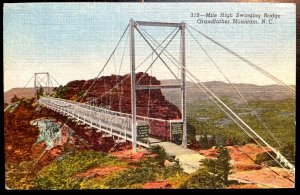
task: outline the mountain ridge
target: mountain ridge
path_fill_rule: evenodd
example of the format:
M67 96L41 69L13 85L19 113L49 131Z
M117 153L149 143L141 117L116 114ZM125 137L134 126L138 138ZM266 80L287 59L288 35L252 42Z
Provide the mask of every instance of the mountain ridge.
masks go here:
M295 98L295 95L282 86L274 84L272 85L259 85L243 83L233 84L243 96L245 96L246 100L276 100L290 98ZM220 81L209 81L202 83L206 86L211 90L218 96L225 97L238 101L240 98L236 93L234 89L227 83ZM15 95L21 98L31 98L35 96L34 88L12 88L4 93L4 103L10 103L11 98ZM188 81L186 82L187 92L187 103L191 102L197 99L197 97L207 99L204 93L199 91L199 89L194 85ZM176 89L161 89L164 96L170 101L176 105L180 105L180 90ZM161 84L165 85L170 84L178 84L177 80L161 80ZM288 85L291 86L295 89L295 85Z
M260 100L278 100L290 98L295 98L295 93L293 93L284 87L276 84L270 85L261 85L263 86L253 84L241 83L237 84L233 83L235 87L239 92L247 101ZM230 84L220 81L210 81L206 82L202 82L205 86L213 92L217 97L222 98L228 98L236 102L241 102L243 101L236 92L234 88ZM186 91L187 103L190 103L198 99L208 99L204 92L200 91L198 87L191 82L187 81L186 84ZM167 100L180 107L180 90L176 89L163 89L162 92L165 96ZM178 84L178 80L161 80L161 83L165 85L174 84ZM295 88L295 85L289 85L294 88Z

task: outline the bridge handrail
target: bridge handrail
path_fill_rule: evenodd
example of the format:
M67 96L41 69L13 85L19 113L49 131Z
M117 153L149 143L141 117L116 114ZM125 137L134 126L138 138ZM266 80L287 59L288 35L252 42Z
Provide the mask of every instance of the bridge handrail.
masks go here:
M80 108L78 111L78 112L82 112L82 109L87 111L90 112L100 113L102 112L93 111L95 110L90 110L86 108L79 106L75 104L72 103L74 102L70 102L70 104L74 104L72 105L76 106ZM118 116L118 118L122 118L125 120L123 121L130 122L128 119L129 119L128 117L120 116ZM58 100L57 99L57 98L52 99L55 101L60 101ZM66 109L60 108L57 109L61 110L65 110ZM48 104L43 101L41 101L42 103L46 104ZM47 99L47 98L44 98L42 99L41 100L45 99L46 101ZM50 100L52 104L54 103ZM103 113L106 114L110 114L108 113ZM86 114L85 111L84 114ZM58 106L60 106L59 104Z
M58 101L60 101L55 98L53 100L46 98L42 98L38 101L43 105L44 105L49 108L52 109L58 110L62 112L67 112L69 116L77 118L77 120L81 121L84 123L88 124L93 127L99 129L101 128L101 131L114 135L120 138L125 139L129 141L132 141L132 137L130 127L129 125L127 129L127 125L120 127L117 123L117 127L115 123L112 129L110 126L113 124L109 124L109 122L108 121L104 121L100 122L100 127L98 122L95 123L90 117L84 119L76 114L69 110L77 109L72 108L63 106L57 105L53 102ZM71 101L69 103L78 108L79 108L78 112L79 111L85 110L89 112L93 112L101 114L101 112L99 112L82 107L75 104ZM139 141L136 143L145 147L149 147L149 145L150 144ZM125 119L125 123L130 122L129 117L121 117ZM119 117L114 117L111 119L115 119ZM104 114L108 114L109 116L109 113L102 113ZM88 114L84 112L83 114ZM42 101L45 100L47 101Z
M101 110L104 112L108 112L113 114L116 115L125 115L131 118L131 114L119 112L118 111L114 111L98 107L94 106L79 102L77 102L70 100L60 98L46 97L40 97L42 98L46 98L64 101L65 102L70 102L68 103L83 105L79 107L86 106L91 107L96 109ZM157 121L166 122L171 123L169 122L173 120L169 120L158 118L154 118L145 116L137 115L137 118L140 118L142 120L147 120L145 119Z
M74 102L70 101L69 102L69 103L74 105L74 106L80 107L80 109L83 109L87 111L91 111L93 112L100 113L94 110L90 109L89 109L79 105L76 105L76 103L74 104ZM53 99L55 101L61 101L57 99L59 98L48 98L49 99ZM110 111L108 110L104 110L103 108L103 110L105 114L109 114L110 113L106 113ZM127 117L121 116L117 116L120 117L126 118ZM44 99L48 100L47 99L47 98L43 98ZM64 106L58 105L59 106L63 107Z

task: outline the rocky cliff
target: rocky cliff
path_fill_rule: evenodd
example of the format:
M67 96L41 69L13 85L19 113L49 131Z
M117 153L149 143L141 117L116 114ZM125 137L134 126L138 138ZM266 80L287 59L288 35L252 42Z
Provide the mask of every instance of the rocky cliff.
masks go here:
M92 86L87 95L82 98L82 102L89 101L98 106L105 107L115 111L118 111L126 113L131 113L131 77L128 75L121 76L117 75L113 75L109 76L104 76L97 79L93 85L92 84L94 80L78 80L72 81L66 84L67 90L65 97L67 99L76 100L74 99L80 100L81 95L91 86ZM136 95L137 103L137 113L138 115L164 119L177 119L181 118L181 113L177 106L167 101L162 93L160 89L150 90L138 90ZM143 73L137 73L136 76L136 81L139 81L138 85L160 85L160 81L155 78L150 76L147 74L143 76Z
M112 110L125 113L131 113L131 79L130 75L118 76L120 75L112 75L110 76L104 76L97 79L94 83L94 80L78 80L67 83L65 87L66 91L64 94L65 99L73 100L83 102L88 102L93 105L103 107ZM178 107L166 100L160 89L149 90L145 90L138 90L136 95L137 107L137 115L168 120L173 119L181 119L181 113ZM158 138L170 140L170 126L168 122L152 120L149 120L150 129L150 133ZM138 73L136 76L136 80L139 85L160 85L160 81L155 78L148 75L149 74ZM87 89L89 91L84 95L84 94Z

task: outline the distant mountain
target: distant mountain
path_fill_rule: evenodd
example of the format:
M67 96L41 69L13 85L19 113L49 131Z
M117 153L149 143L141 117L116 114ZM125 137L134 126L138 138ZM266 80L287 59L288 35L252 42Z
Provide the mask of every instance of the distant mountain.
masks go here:
M295 98L295 95L285 88L281 86L277 85L271 85L261 86L250 84L234 84L240 93L244 96L247 101L252 100L278 100L288 98ZM241 101L241 99L232 87L228 84L223 82L217 81L210 82L204 82L202 83L219 97L228 98L233 100L237 102ZM13 88L8 91L4 92L4 102L9 103L15 94L18 98L31 98L35 96L34 88ZM208 99L208 97L193 84L190 82L186 82L187 92L187 103L192 102L198 99ZM180 106L180 89L163 89L162 92L166 99L175 105ZM164 85L169 84L177 84L177 80L162 80L160 83ZM294 85L292 87L296 88ZM51 91L54 89L52 87Z
M289 98L295 98L295 94L291 93L289 90L282 86L276 85L272 85L260 86L252 84L233 84L237 89L247 101L256 100L277 100ZM231 85L223 82L217 81L213 81L211 82L203 82L204 85L219 97L223 98L227 98L232 100L238 102L242 101L238 94L236 92L231 86ZM207 95L191 82L186 82L187 94L187 103L192 102L198 99L208 99ZM180 105L180 89L163 89L162 92L165 96L167 100L178 106ZM176 84L179 82L176 80L161 80L161 84ZM292 87L295 88L294 84Z
M13 88L5 92L4 93L4 103L10 103L11 100L14 96L15 95L19 98L27 98L25 99L35 97L35 92L34 88ZM53 88L50 88L51 93L53 90ZM43 89L46 90L48 89Z

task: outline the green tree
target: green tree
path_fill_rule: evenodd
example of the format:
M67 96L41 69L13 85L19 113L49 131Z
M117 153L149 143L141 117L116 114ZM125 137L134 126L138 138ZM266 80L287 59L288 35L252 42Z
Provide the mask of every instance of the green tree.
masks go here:
M287 143L280 151L289 162L295 165L295 144L293 143Z
M230 162L231 158L228 149L226 147L223 147L219 149L219 154L217 158L218 173L223 183L227 186L228 184L228 177L231 172L232 166L231 167Z
M225 146L224 148L220 148L218 152L219 153L216 159L206 159L202 161L202 165L197 172L191 175L191 177L180 187L187 188L204 188L213 189L224 188L229 185L228 184L228 176L230 173L232 168L230 164L230 159L231 159L227 148Z
M195 173L191 174L189 178L180 186L180 188L189 189L209 189L222 188L225 186L217 186L215 185L213 175L211 174L206 166L204 166L200 168Z
M41 85L38 90L38 100L39 98L39 97L44 95L44 89Z
M59 87L55 89L56 93L55 91L54 97L57 98L65 98L65 94L68 92L68 88L64 86L60 85Z
M158 166L164 166L164 163L167 158L167 155L164 148L158 145L156 146L152 146L150 149L151 153L153 153L157 155L154 159Z
M192 120L193 122L193 119L189 120L188 118L187 125L187 135L188 143L191 143L195 138L196 132L196 128L194 126Z
M85 91L82 91L78 92L75 96L75 100L77 101L81 99L85 94Z
M272 159L275 158L276 158L276 154L273 152L265 152L257 154L255 159L255 163L260 165L260 164L264 163L269 165L280 166L276 163L275 163L274 159ZM272 155L273 157L274 158L271 157Z

